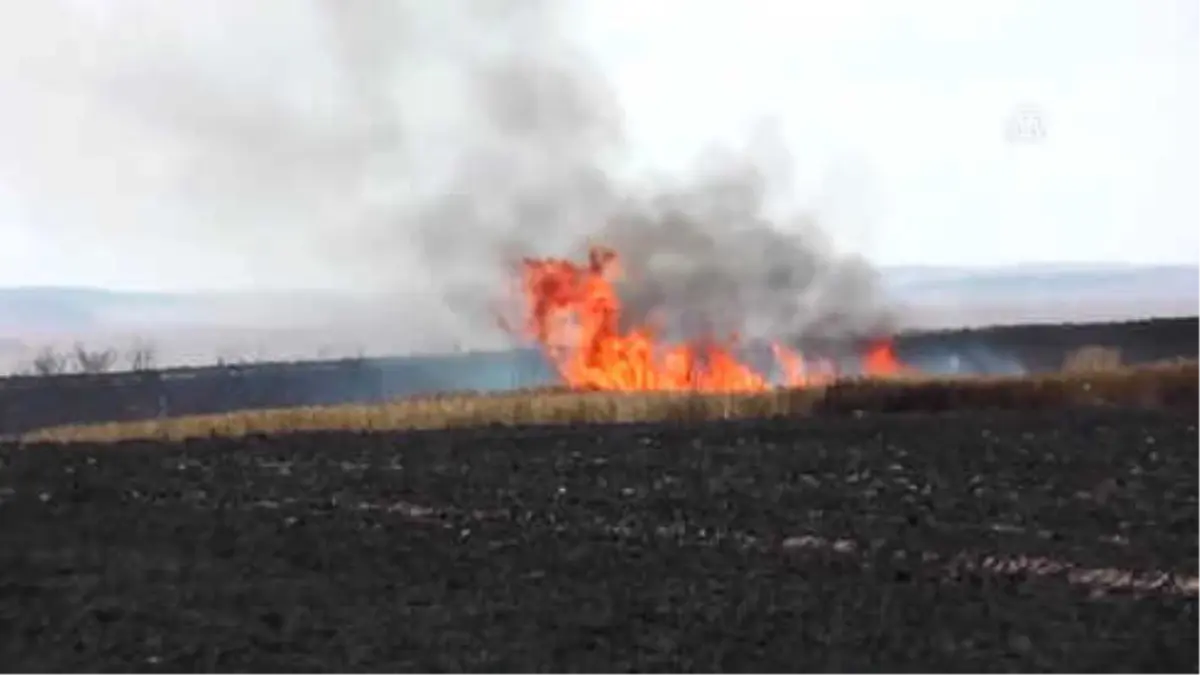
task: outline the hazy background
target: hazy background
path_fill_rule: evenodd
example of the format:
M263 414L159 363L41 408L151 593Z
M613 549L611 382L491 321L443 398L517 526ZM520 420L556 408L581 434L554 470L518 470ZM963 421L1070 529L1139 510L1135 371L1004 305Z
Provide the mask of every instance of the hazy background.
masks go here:
M46 0L0 5L0 350L14 360L46 342L154 340L169 361L210 361L218 356L293 357L323 353L428 351L503 345L492 311L509 260L520 254L572 254L598 236L643 259L646 312L659 303L710 319L712 297L745 313L719 318L786 332L830 325L849 332L879 325L942 325L1196 313L1198 249L1198 15L1192 1L981 2L749 0L395 2L268 0L234 3Z

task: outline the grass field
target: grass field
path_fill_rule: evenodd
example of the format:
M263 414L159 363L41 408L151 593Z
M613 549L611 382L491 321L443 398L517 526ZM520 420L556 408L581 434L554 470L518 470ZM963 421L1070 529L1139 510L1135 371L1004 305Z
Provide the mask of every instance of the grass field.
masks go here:
M27 434L27 441L110 441L141 438L177 440L210 436L234 436L328 430L382 430L462 428L475 426L653 422L693 422L713 420L908 411L923 412L969 409L1041 409L1096 405L1108 405L1195 410L1197 406L1197 363L1193 361L1131 367L1076 368L1062 373L1029 377L973 378L936 378L908 377L889 380L851 380L827 386L737 395L582 393L561 390L525 391L485 395L450 395L403 399L389 404L304 407L52 428Z
M71 374L49 377L0 377L0 438L10 438L53 427L200 415L220 415L249 410L378 403L451 391L492 391L553 385L553 372L533 349L506 352L309 362L240 364L235 366L94 374ZM1049 373L1078 365L1100 366L1116 362L1128 365L1141 365L1179 358L1196 360L1200 355L1197 339L1200 321L1194 316L1114 323L1002 326L946 331L900 333L893 342L898 359L918 369L933 372L957 371L978 373L1017 372ZM834 346L819 343L798 345L817 354Z

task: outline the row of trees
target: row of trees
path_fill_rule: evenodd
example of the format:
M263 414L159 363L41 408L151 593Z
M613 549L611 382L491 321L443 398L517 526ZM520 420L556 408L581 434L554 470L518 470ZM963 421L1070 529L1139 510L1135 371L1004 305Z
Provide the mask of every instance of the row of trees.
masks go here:
M33 359L17 370L14 374L25 376L49 376L67 374L96 374L120 370L142 372L155 370L160 366L157 351L151 343L139 341L125 351L120 351L114 348L92 349L81 343L75 343L72 347L65 349L46 346L39 350ZM351 355L334 358L332 349L322 348L316 355L317 361L338 361L345 364L360 364L366 361L365 353L361 349ZM219 356L214 365L218 367L245 365L267 361L263 358Z
M123 356L128 369L134 371L146 371L154 369L156 364L156 352L153 346L147 343L137 343L123 353L111 348L105 349L91 349L81 343L76 343L71 349L61 351L52 347L44 347L37 354L18 374L26 375L47 376L70 373L95 374L107 372L119 365Z

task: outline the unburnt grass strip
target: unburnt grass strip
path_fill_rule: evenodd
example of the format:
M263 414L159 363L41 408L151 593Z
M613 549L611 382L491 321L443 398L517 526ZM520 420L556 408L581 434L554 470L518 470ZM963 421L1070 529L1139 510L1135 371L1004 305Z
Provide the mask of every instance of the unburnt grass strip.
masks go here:
M134 439L181 440L191 438L340 430L375 431L570 424L660 422L696 422L712 420L858 414L869 412L935 412L966 409L1038 410L1100 406L1197 411L1198 400L1198 369L1195 361L1072 372L1027 377L945 378L906 376L902 378L849 380L822 387L777 390L750 394L642 393L573 392L557 389L514 393L443 395L400 400L382 405L351 405L276 409L127 422L49 428L25 435L25 442L106 442Z

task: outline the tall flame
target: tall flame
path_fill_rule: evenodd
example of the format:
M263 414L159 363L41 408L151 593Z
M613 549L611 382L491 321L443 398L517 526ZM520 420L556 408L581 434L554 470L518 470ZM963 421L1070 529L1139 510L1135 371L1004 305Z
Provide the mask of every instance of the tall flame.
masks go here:
M605 247L592 247L586 265L559 258L526 258L521 267L521 290L528 305L523 333L541 346L565 382L573 388L591 390L646 391L755 392L778 386L735 357L737 336L673 344L660 340L652 326L644 325L620 331L621 303L612 283L620 273L618 253ZM806 359L799 353L779 344L771 345L782 374L782 385L797 387L825 383L837 376L832 363ZM862 371L869 375L889 375L901 369L889 342L880 341L862 357Z

